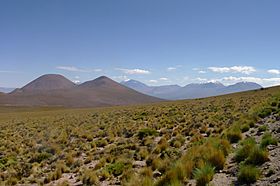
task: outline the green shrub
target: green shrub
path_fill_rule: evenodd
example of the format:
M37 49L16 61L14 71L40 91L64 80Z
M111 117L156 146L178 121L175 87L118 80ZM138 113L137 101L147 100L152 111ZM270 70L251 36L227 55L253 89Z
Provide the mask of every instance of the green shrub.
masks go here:
M154 136L158 135L158 132L156 130L148 128L143 128L145 129L141 129L139 130L137 135L139 139L143 139L145 137L150 136Z
M244 124L241 128L242 133L249 131L250 127L248 124Z
M273 136L269 133L265 133L262 137L261 143L260 144L261 148L265 148L269 145L277 145L278 141L276 138L272 137Z
M238 162L244 161L248 156L249 158L250 153L252 150L256 145L256 143L254 139L252 138L248 138L246 139L241 143L241 147L238 149L237 150L235 154L235 160Z
M263 125L259 127L258 130L260 132L268 131L267 130L267 126L265 125Z
M122 174L124 170L129 166L127 165L123 162L117 162L112 164L111 164L107 166L106 165L106 169L109 173L115 175L113 176L118 176Z
M41 152L43 153L39 153L33 154L35 155L31 158L30 163L32 163L36 162L40 163L44 160L49 159L52 155L52 154L45 152Z
M196 168L194 171L194 177L197 182L197 186L204 186L208 184L213 178L215 172L215 168L210 165L207 164L205 165L200 168Z
M230 129L226 132L226 136L230 143L236 143L240 140L242 139L242 134L240 129L236 127Z
M268 116L272 113L272 108L265 108L261 109L258 113L258 115L260 118L264 118Z
M248 157L245 161L246 164L260 165L267 161L268 161L268 153L267 151L263 149L258 146L254 146L256 147L252 148Z
M99 147L104 147L109 144L108 143L105 139L104 139L100 139L96 141L96 146Z
M240 168L239 172L238 173L238 180L239 182L248 184L256 182L259 177L259 171L255 166L249 165L242 165Z

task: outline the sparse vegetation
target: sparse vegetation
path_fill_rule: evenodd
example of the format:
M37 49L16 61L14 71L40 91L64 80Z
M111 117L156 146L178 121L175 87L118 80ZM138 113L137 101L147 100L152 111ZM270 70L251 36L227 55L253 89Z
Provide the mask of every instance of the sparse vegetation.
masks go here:
M276 99L270 106L262 106L266 111L251 109L259 105L259 100L263 100L266 105L266 101L278 88L248 92L212 98L162 103L146 105L121 107L88 109L38 108L12 108L6 107L0 108L0 181L7 185L40 183L45 184L63 185L62 177L69 174L72 179L85 185L97 185L105 181L114 183L120 180L120 185L185 185L188 179L196 179L199 186L210 182L214 173L224 168L226 157L233 150L230 143L240 143L240 147L235 153L235 158L239 164L239 171L238 180L243 183L250 183L257 179L260 174L255 167L266 161L268 156L266 146L277 144L277 140L270 134L265 132L259 145L252 138L245 138L242 142L242 133L252 128L258 119L267 115L272 107L271 112L279 112L278 106L280 101ZM66 185L71 183L70 181L63 184ZM261 134L267 130L262 130Z

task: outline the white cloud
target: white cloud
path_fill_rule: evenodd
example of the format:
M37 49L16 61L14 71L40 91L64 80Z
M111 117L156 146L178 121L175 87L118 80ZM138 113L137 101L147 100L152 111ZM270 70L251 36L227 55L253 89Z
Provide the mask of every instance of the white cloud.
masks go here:
M149 80L150 83L158 83L158 81L156 80Z
M169 81L169 79L165 77L161 77L160 79L159 77L159 80L164 81Z
M177 69L176 67L169 67L168 66L167 71L173 71Z
M262 85L263 86L267 87L272 86L280 85L280 78L267 78L251 77L238 77L228 76L230 77L225 77L220 80L226 83L224 84L231 84L236 83L241 81L250 82L254 82Z
M197 72L200 74L205 74L207 72L205 71L201 70Z
M263 87L267 87L280 85L280 78L264 78L248 76L247 77L243 77L227 76L229 77L225 77L217 79L208 79L199 77L195 79L192 80L195 81L202 83L209 82L220 82L226 85L231 85L240 82L254 82L259 84L263 86Z
M141 69L128 69L120 68L116 68L116 70L119 70L125 73L126 74L150 74L151 72L147 70Z
M196 81L203 82L207 82L209 80L205 78L201 78L199 77L195 79Z
M71 66L57 66L56 69L68 71L73 72L99 72L103 70L101 69L82 69L77 67Z
M198 68L194 68L191 70L196 71L200 74L205 74L207 72L205 70Z
M274 69L269 69L271 70L266 71L271 74L275 74L279 75L280 74L280 70Z
M173 66L166 68L167 71L174 71L180 68L182 68L182 65L177 65Z
M248 75L254 72L256 72L256 69L254 67L250 66L234 66L230 67L209 67L207 68L213 72L220 73L240 73Z
M129 81L130 80L127 76L123 75L124 76L114 76L111 78L117 81Z

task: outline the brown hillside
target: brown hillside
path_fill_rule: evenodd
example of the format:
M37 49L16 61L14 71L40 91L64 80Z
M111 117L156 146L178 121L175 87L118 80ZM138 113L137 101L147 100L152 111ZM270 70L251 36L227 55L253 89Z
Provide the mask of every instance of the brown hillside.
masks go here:
M10 94L12 94L21 92L25 92L34 93L40 91L46 91L62 89L67 89L72 88L76 85L74 83L63 76L58 74L48 74L41 76L38 78L29 83L20 89L17 89Z
M102 76L94 80L86 82L80 85L76 85L69 80L64 77L60 75L44 75L33 81L22 88L15 91L9 95L5 95L0 97L0 105L27 106L53 106L76 107L91 107L102 106L125 105L155 102L160 101L160 99L149 96L143 94L126 87L104 76Z

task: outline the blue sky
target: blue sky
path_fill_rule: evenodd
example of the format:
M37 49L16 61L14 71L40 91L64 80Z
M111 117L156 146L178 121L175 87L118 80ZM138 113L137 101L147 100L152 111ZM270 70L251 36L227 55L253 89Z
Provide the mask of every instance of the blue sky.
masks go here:
M102 1L86 0L81 1L69 0L50 0L46 1L30 0L1 0L0 5L0 86L9 87L20 87L42 74L51 73L59 73L76 82L82 82L93 79L101 75L106 75L118 81L129 79L135 79L151 85L174 84L184 85L190 83L214 81L220 81L225 84L230 84L240 81L254 81L265 86L280 84L280 1L276 0L265 1L261 0L236 0L232 1L216 0L187 1L183 0L143 0L139 1L123 0L106 0Z

